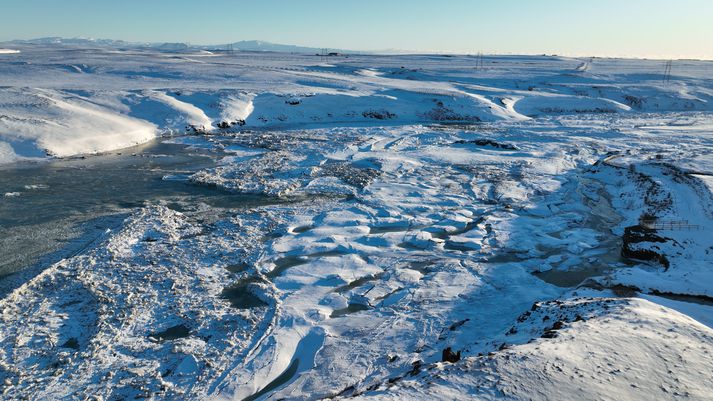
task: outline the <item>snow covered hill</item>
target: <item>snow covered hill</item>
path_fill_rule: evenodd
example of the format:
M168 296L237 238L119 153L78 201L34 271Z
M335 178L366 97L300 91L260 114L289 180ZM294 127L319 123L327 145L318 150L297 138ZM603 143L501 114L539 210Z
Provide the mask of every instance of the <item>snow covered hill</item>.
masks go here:
M419 123L467 123L502 120L523 120L538 116L595 113L604 115L654 112L711 110L711 90L705 78L711 62L677 61L674 81L667 85L662 81L660 61L594 60L585 71L578 68L580 60L549 57L494 57L487 59L486 68L476 69L473 57L406 56L367 56L333 57L327 62L315 55L218 53L182 47L178 53L168 53L147 48L81 47L85 40L71 46L35 44L14 46L22 53L0 55L0 78L5 85L0 90L0 141L21 157L45 154L57 156L102 152L146 141L152 137L189 131L214 132L230 130L238 126L263 129L353 125L397 125Z
M457 364L437 363L395 378L360 395L355 399L460 399L464 397L486 400L543 400L564 399L593 400L710 399L711 365L713 361L713 329L679 313L643 300L593 299L576 298L559 303L549 303L539 308L524 321L514 326L514 330L530 332L525 338L536 338L527 344L506 346L501 351L467 359ZM670 341L663 343L659 339L670 336ZM596 315L604 309L606 318ZM548 321L542 321L544 316L552 316Z

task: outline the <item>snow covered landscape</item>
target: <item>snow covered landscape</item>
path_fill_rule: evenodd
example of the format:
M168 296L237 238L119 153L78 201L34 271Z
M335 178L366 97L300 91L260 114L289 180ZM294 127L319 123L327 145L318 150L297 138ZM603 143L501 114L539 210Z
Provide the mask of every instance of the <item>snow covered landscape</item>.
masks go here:
M185 46L130 46L123 42L48 42L0 42L0 392L6 400L278 400L282 399L713 400L713 61L677 60L669 67L661 60L535 56L398 55L323 55L266 51L237 51Z

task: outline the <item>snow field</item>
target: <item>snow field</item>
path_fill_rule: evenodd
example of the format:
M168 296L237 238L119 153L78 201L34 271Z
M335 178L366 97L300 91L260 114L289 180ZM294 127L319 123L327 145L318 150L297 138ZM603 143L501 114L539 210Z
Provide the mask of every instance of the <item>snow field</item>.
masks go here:
M106 399L140 397L158 399L317 399L321 398L434 399L706 399L713 374L710 292L711 239L710 136L710 96L704 63L682 62L675 83L662 85L655 62L599 59L581 69L579 59L498 56L485 71L474 71L468 57L405 56L382 58L359 56L327 67L306 56L211 56L209 60L130 54L112 60L108 54L42 53L30 48L20 54L61 76L52 82L40 68L29 64L25 72L10 64L0 74L11 83L30 73L42 89L0 88L0 153L8 161L26 157L18 143L59 156L103 151L168 133L195 132L169 141L195 147L215 147L230 155L186 178L186 185L205 185L229 192L258 194L274 204L240 211L195 205L179 212L169 202L148 202L92 249L51 266L0 301L0 385L6 399L75 399L89 393ZM662 221L687 220L698 230L657 230L663 241L651 239L634 244L635 249L660 252L670 263L621 257L622 237L647 212ZM460 352L461 361L445 364L442 357L445 349Z

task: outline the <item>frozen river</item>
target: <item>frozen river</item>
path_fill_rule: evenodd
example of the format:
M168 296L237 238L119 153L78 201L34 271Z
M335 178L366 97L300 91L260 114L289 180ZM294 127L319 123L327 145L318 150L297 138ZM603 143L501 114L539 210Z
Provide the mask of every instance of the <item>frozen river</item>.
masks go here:
M5 255L0 261L0 276L4 276L35 264L45 255L55 255L44 263L79 252L107 230L117 227L131 209L143 206L147 202L164 203L177 210L203 204L223 209L240 208L269 202L265 197L230 193L208 186L192 184L186 179L190 174L213 165L220 152L193 148L183 145L167 143L157 140L144 145L102 155L0 166L0 254Z

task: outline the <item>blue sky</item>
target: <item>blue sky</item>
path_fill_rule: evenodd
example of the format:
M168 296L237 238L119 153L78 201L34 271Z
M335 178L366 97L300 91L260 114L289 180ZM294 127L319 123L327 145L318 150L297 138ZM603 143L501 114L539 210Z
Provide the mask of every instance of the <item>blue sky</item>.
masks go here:
M256 1L218 0L2 0L0 19L0 41L51 36L121 39L133 41L178 42L213 44L255 39L288 44L360 50L394 49L467 53L510 53L626 56L680 58L686 57L713 58L713 1L709 0L434 0L264 0Z

